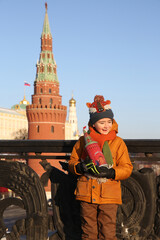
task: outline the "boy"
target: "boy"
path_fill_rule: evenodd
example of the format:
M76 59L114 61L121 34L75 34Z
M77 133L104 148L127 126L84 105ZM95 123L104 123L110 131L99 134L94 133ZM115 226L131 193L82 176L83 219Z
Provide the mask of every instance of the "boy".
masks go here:
M113 118L114 116L110 106L110 100L105 101L103 96L96 95L92 104L88 103L90 117L89 124L89 134L94 141L97 141L105 157L106 161L111 164L110 168L102 166L95 166L90 158L88 158L85 148L84 136L79 139L73 148L69 163L69 170L78 176L76 191L75 190L76 199L81 201L81 216L82 236L82 240L116 240L116 217L118 204L122 204L120 180L128 178L131 174L133 167L130 161L127 148L123 140L116 135L118 132L118 126L116 122ZM83 162L82 159L86 159Z

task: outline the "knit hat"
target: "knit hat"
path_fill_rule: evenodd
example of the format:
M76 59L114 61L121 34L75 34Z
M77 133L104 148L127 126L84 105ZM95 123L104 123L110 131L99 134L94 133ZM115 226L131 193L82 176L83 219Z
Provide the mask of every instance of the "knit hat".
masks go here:
M92 125L98 121L99 120L103 118L109 118L113 120L114 115L111 109L110 105L111 101L109 100L104 101L104 97L101 95L96 95L94 98L94 102L92 103L86 103L86 104L89 109L90 119L91 126Z

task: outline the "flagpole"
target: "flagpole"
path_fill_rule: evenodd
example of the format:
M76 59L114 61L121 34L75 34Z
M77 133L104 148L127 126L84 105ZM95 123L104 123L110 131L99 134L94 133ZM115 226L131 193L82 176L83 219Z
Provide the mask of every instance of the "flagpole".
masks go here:
M25 96L25 81L24 83L24 98Z

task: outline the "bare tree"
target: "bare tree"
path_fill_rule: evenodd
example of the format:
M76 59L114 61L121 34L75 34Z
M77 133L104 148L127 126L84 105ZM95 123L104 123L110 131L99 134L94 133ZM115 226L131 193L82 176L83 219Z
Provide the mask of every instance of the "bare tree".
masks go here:
M22 128L24 129L20 129L14 133L14 137L15 135L14 139L16 140L20 139L18 140L23 140L28 139L28 132L26 128Z

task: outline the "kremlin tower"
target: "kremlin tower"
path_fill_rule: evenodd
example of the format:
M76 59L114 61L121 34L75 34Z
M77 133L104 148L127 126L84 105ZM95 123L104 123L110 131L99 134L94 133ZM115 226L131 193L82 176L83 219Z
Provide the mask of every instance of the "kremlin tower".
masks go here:
M67 107L62 105L62 98L59 94L59 83L57 75L57 66L53 56L52 47L52 37L50 29L47 11L47 3L44 4L46 9L44 22L43 29L41 37L41 51L39 60L36 65L37 69L36 78L34 84L34 93L32 96L32 104L27 106L28 130L28 139L40 139L61 140L65 140L65 124L67 112Z
M28 121L28 139L49 140L65 140L65 126L67 111L67 107L62 105L62 98L59 94L59 83L57 75L57 66L53 56L52 47L52 37L50 29L47 11L47 3L45 3L46 10L45 15L43 29L41 37L41 49L39 61L38 61L36 66L37 68L36 77L34 83L34 93L32 96L32 104L27 106L26 109ZM36 159L28 159L28 165L41 176L44 171L42 167L39 163L40 160ZM61 167L58 161L47 160L57 168L61 168ZM50 192L50 183L46 190Z

